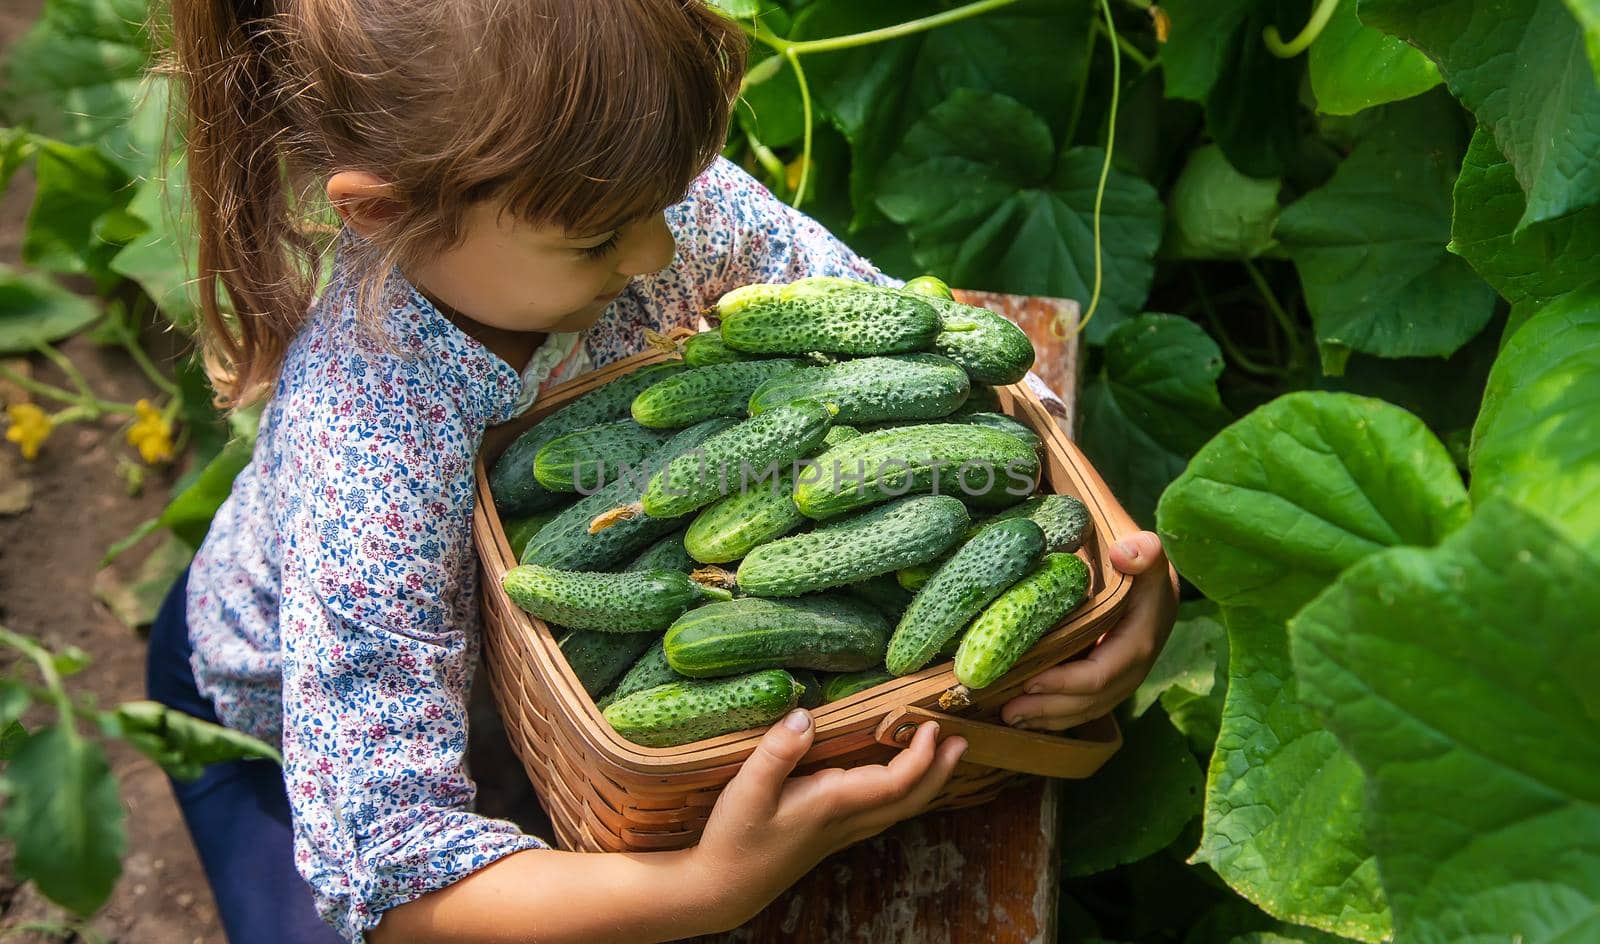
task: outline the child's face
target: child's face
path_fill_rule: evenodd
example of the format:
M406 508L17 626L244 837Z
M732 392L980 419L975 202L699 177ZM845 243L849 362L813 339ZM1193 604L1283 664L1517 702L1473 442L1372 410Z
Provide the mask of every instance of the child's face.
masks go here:
M633 277L662 269L674 259L675 243L660 212L613 230L591 234L569 234L557 226L535 225L517 220L495 201L476 205L466 214L460 243L407 274L425 293L465 316L490 327L519 332L565 332L581 330L593 324Z

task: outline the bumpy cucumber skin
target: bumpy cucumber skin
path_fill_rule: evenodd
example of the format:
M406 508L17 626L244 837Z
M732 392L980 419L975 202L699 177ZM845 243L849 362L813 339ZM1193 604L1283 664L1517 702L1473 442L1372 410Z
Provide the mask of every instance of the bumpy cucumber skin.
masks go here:
M807 517L826 518L904 494L930 491L959 498L976 506L992 508L1015 504L1034 490L1042 468L1039 457L1031 446L1014 436L976 425L935 423L877 430L828 450L815 460L819 474L797 479L794 495L796 505ZM965 479L961 468L968 463Z
M722 339L720 329L711 329L691 336L682 343L681 350L684 364L692 369L717 364L760 359L760 355L747 354L728 347Z
M856 358L826 366L812 367L775 377L757 387L747 403L752 416L798 398L814 399L837 406L836 423L871 423L889 420L934 419L946 416L965 403L971 387L965 371L953 361L931 353Z
M823 682L823 702L828 703L840 700L883 683L894 680L895 676L880 668L874 668L857 672L843 673L828 676Z
M1039 434L1025 424L1003 413L980 411L947 418L947 422L954 424L980 426L1013 435L1027 443L1037 452L1043 450L1043 441Z
M612 633L575 629L570 631L559 640L558 644L572 669L587 693L592 697L597 696L627 671L659 636L655 633Z
M984 528L957 550L914 597L894 630L885 658L885 667L897 677L920 670L991 601L1028 572L1044 551L1044 533L1038 525L1025 518L1016 518Z
M503 529L514 556L519 558L527 544L541 529L559 514L559 509L548 509L530 515L503 521Z
M667 661L661 637L654 634L645 634L652 642L635 660L612 689L596 703L602 711L611 704L635 692L676 681L683 681L685 677L672 670ZM618 637L626 640L630 636L623 635Z
M967 400L964 404L951 414L952 418L982 412L1003 413L1003 411L998 394L992 385L976 382L971 382L971 391Z
M1023 379L1035 361L1035 350L1025 332L1007 319L987 309L936 297L929 299L941 318L941 330L933 340L932 350L959 364L975 382L1000 385L1013 384Z
M744 593L760 596L794 596L858 581L937 557L957 541L970 521L965 507L958 499L948 496L919 496L900 500L839 521L756 547L742 560L737 572L737 584Z
M824 702L821 680L817 674L811 670L790 668L789 672L803 688L798 704L802 708L813 709L821 706Z
M706 440L699 448L674 459L652 477L640 501L646 516L670 518L689 514L737 488L746 468L759 475L772 465L780 469L807 455L822 442L832 422L832 410L817 401L799 400L742 422Z
M898 584L894 578L888 575L880 575L849 584L845 589L849 592L873 606L892 620L898 621L914 595Z
M635 467L662 445L665 437L630 420L619 420L593 426L554 438L539 450L534 459L534 475L541 485L552 491L591 493L620 476L625 469Z
M767 359L709 365L678 373L642 391L631 403L632 419L641 426L660 429L683 427L716 416L744 418L752 394L765 383L805 367L807 361L792 358Z
M700 565L688 554L684 546L683 534L670 534L648 548L621 570L623 573L657 569L689 573Z
M769 668L802 668L830 671L851 671L881 665L889 635L889 622L872 607L842 595L816 595L787 601L745 597L705 606L684 614L667 630L663 643L672 669L688 677L705 678L739 674Z
M1022 503L1001 511L974 527L974 531L988 525L1019 517L1032 520L1043 529L1045 537L1045 550L1051 552L1071 552L1081 547L1091 524L1089 511L1083 502L1074 496L1051 494L1030 497Z
M608 570L619 567L650 544L681 526L681 522L639 515L592 534L587 529L595 517L611 509L637 500L648 477L642 472L638 475L627 475L571 505L543 528L529 541L519 559L524 564L535 564L565 570ZM648 459L646 471L660 469L668 458L696 448L713 435L732 427L735 421L727 418L715 418L679 432Z
M522 609L541 619L571 628L624 633L634 633L665 629L688 608L707 598L728 593L699 585L682 572L653 570L619 573L561 571L533 565L520 565L507 572L501 583L509 597Z
M796 706L803 688L787 671L773 669L725 679L673 682L636 692L609 705L602 714L621 736L641 746L658 747L676 746L730 732L773 723Z
M1085 600L1089 584L1089 571L1083 561L1070 553L1047 553L1038 566L994 600L978 617L966 632L956 654L954 673L958 681L970 689L985 688L1009 671L1038 640Z
M535 458L541 447L558 436L600 423L627 418L632 400L642 390L669 375L685 369L682 363L670 362L645 366L577 399L541 420L520 435L502 454L489 471L490 489L497 509L503 517L524 515L559 504L568 497L565 493L553 492L541 485L533 474Z
M723 296L717 306L723 340L731 348L752 353L799 354L814 352L860 356L928 351L941 327L937 312L926 298L896 292L840 290L839 286L800 282L787 286L748 286Z

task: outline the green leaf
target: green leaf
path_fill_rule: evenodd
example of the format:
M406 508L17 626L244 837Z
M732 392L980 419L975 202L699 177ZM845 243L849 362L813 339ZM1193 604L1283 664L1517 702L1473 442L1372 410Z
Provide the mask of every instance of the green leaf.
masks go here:
M193 557L193 549L172 534L167 534L143 560L131 580L124 579L115 568L105 567L95 575L92 588L95 597L107 606L127 629L136 630L152 625L168 592ZM159 518L151 529L160 527Z
M109 896L120 870L125 843L124 812L102 748L63 726L51 726L35 733L24 742L10 762L6 774L8 796L2 827L16 849L13 869L18 878L34 881L45 896L84 917L99 909Z
M26 729L19 721L14 719L6 722L0 732L0 761L7 761L14 757L16 753L26 741L29 735Z
M1475 336L1493 315L1494 293L1463 261L1445 250L1450 232L1451 188L1463 139L1458 109L1442 94L1386 106L1383 114L1329 182L1284 210L1277 233L1301 275L1327 372L1337 373L1349 349L1386 357L1449 355Z
M94 303L63 288L46 275L18 273L0 264L0 353L28 352L43 344L69 336L86 327L98 317L99 311Z
M1169 36L1159 52L1168 96L1204 104L1222 72L1240 26L1258 4L1257 0L1167 0L1160 5L1170 19Z
M1144 314L1113 329L1106 341L1103 370L1084 391L1082 428L1078 442L1136 521L1152 525L1159 495L1184 468L1190 456L1231 420L1217 392L1216 382L1224 367L1220 350L1202 328L1180 315Z
M1596 74L1597 80L1600 80L1600 0L1566 0L1567 7L1583 28L1590 60Z
M1600 704L1593 681L1600 673L1600 641L1592 622L1600 607L1600 563L1574 547L1540 519L1502 500L1482 504L1471 523L1433 550L1397 549L1359 563L1292 622L1294 662L1306 701L1318 711L1367 773L1372 835L1400 939L1421 942L1502 941L1549 944L1600 939Z
M1431 545L1463 522L1469 513L1465 488L1446 449L1417 417L1382 401L1338 393L1303 392L1285 395L1235 422L1199 451L1162 498L1156 516L1169 554L1179 570L1221 606L1259 608L1272 618L1284 621L1354 562L1385 547L1407 544Z
M70 645L52 655L52 663L56 672L63 677L69 677L78 673L87 668L91 661L89 654L76 645Z
M746 18L756 16L760 11L760 5L759 0L709 0L711 5L734 17Z
M186 191L187 179L182 152L177 152L169 159L164 172L141 182L128 205L128 211L148 224L149 230L132 240L110 261L111 270L137 282L156 303L165 317L184 332L192 334L198 325L199 302L197 269L198 237Z
M1164 256L1187 259L1252 259L1276 245L1273 235L1280 209L1277 197L1282 182L1276 179L1260 179L1241 174L1230 165L1220 149L1212 144L1192 151L1168 198L1168 227L1162 250Z
M1439 84L1441 80L1436 66L1417 50L1398 39L1362 24L1357 16L1357 0L1339 0L1335 12L1308 52L1308 68L1311 86L1320 112L1337 115L1351 115L1368 108L1413 97Z
M1226 633L1215 605L1206 599L1181 603L1170 637L1143 682L1131 697L1130 709L1135 717L1141 716L1169 690L1178 689L1199 696L1210 695L1216 686L1216 671L1219 665L1226 666Z
M1091 779L1067 782L1063 788L1063 806L1074 813L1066 818L1061 837L1064 873L1070 876L1090 875L1145 858L1167 846L1200 811L1203 785L1201 772L1185 739L1159 710L1150 712L1128 726L1123 747Z
M95 275L103 280L108 277L106 266L116 248L105 243L96 232L96 221L127 203L127 177L92 147L81 147L40 139L35 162L36 192L21 246L22 260L36 268L58 273Z
M1473 136L1454 188L1454 214L1449 249L1463 258L1513 305L1528 301L1543 302L1578 288L1600 273L1600 207L1592 207L1561 218L1516 228L1525 213L1525 199L1512 167L1481 125Z
M1600 87L1585 53L1581 29L1560 0L1505 3L1495 0L1359 0L1361 21L1404 39L1423 50L1437 65L1451 91L1490 129L1499 148L1509 158L1528 201L1518 230L1536 222L1556 219L1600 201L1600 163L1592 159L1600 150Z
M1471 446L1472 498L1480 505L1498 494L1545 515L1581 546L1600 556L1600 410L1600 369L1600 281L1545 306L1509 338L1491 370Z
M233 440L209 463L191 485L175 497L162 513L159 520L161 525L168 528L181 540L195 548L199 547L217 510L230 494L234 478L248 465L254 444L241 440Z
M885 214L909 229L918 262L928 269L963 287L1088 300L1094 275L1093 211L1103 152L1093 148L1070 148L1057 161L1048 126L1022 104L1001 95L959 90L914 126L887 167L877 200ZM1104 285L1100 311L1086 329L1091 342L1102 343L1114 327L1137 311L1149 290L1162 223L1162 208L1155 192L1146 182L1113 170L1108 181L1101 220Z
M153 701L123 703L116 709L110 730L113 735L120 737L179 779L195 779L208 764L240 759L257 759L268 760L281 765L283 759L276 749L252 737L225 727L198 719Z

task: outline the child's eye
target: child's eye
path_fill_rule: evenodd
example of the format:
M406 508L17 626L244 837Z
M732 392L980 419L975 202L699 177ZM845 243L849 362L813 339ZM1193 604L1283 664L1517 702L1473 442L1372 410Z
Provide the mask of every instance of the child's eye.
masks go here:
M589 247L583 247L578 250L580 254L589 259L600 259L612 252L618 245L619 234L614 232L605 242Z

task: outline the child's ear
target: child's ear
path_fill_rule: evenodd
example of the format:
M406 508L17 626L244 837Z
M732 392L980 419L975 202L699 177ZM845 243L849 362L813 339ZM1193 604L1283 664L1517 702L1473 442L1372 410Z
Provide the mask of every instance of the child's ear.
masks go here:
M329 178L325 189L328 199L345 224L360 236L369 237L378 231L399 212L400 207L395 198L392 184L370 173L363 171L338 171Z

